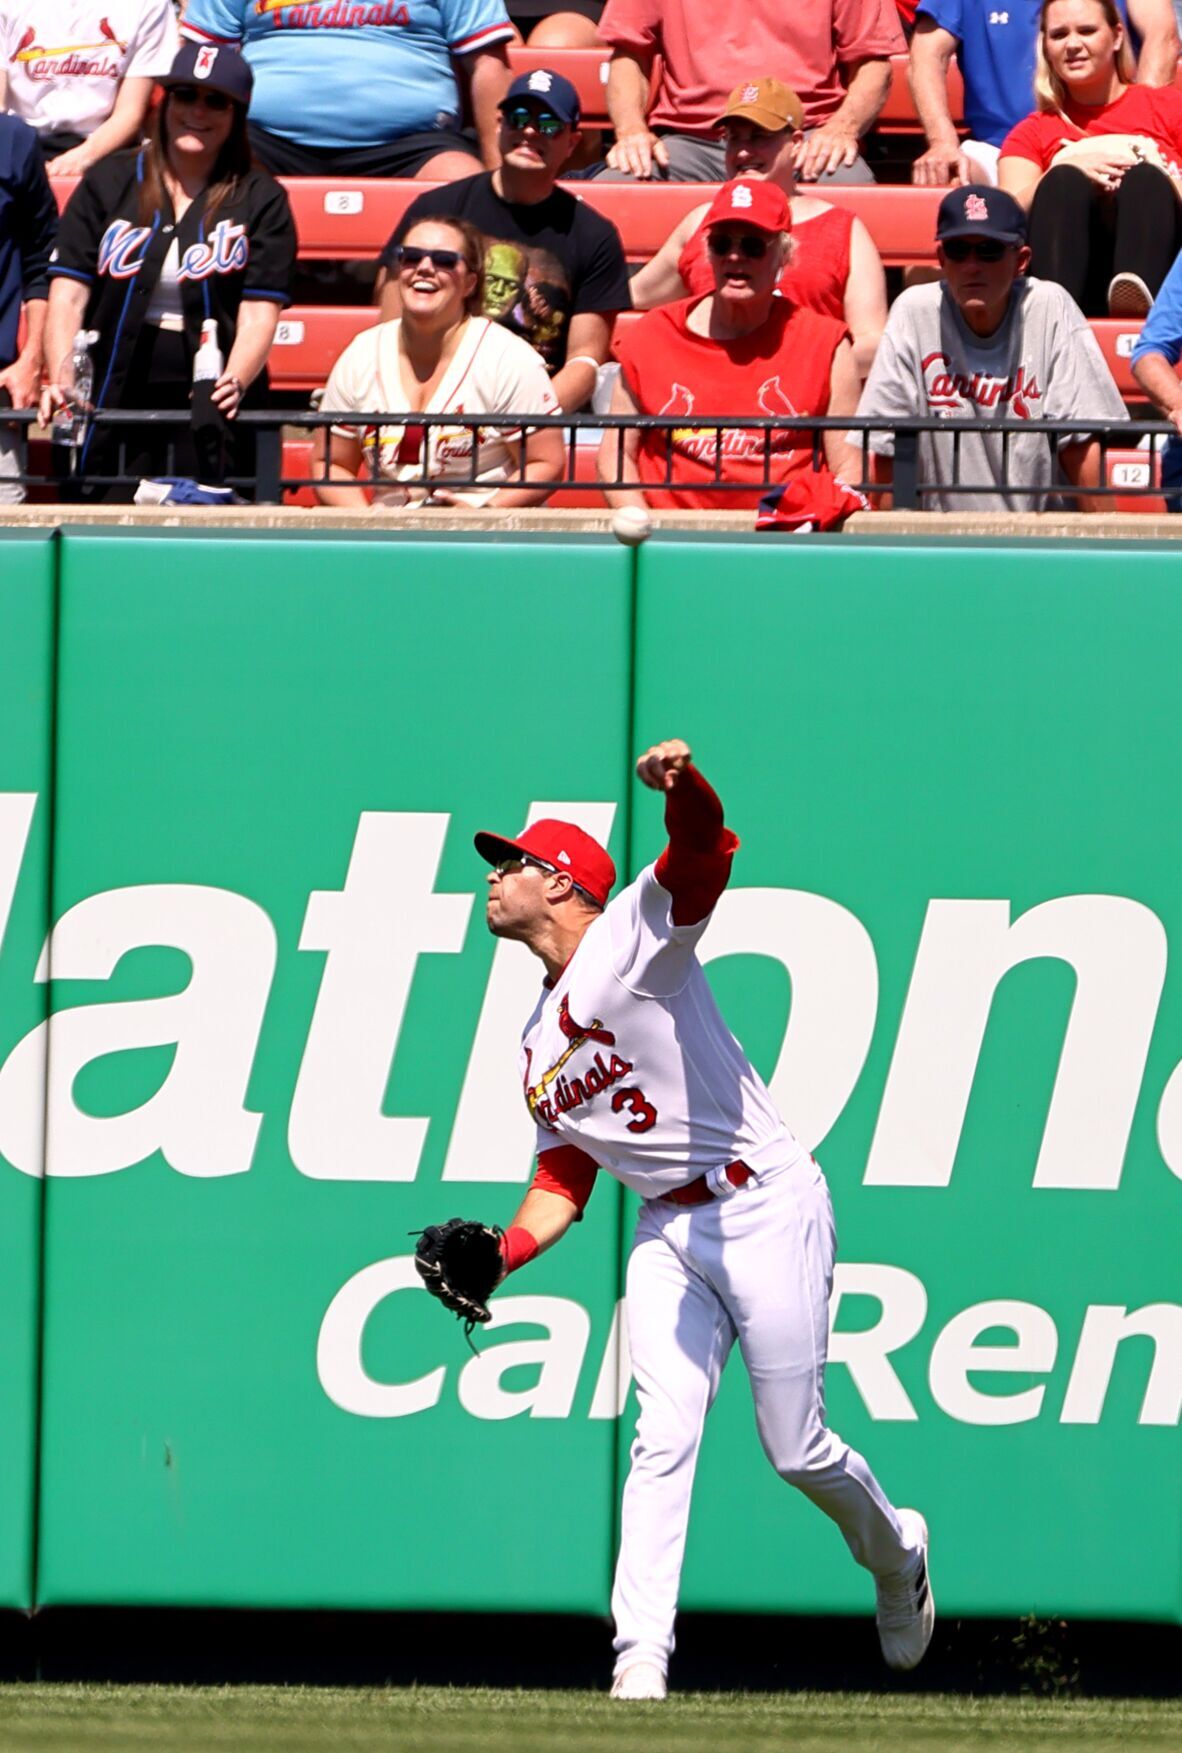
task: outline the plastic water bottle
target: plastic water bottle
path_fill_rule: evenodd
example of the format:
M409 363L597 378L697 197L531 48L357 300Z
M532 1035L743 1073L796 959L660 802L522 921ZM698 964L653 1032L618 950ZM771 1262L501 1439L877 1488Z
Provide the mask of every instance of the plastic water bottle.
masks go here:
M52 424L52 441L74 451L80 449L85 441L88 418L93 410L94 364L91 350L99 338L97 331L83 329L76 333L72 349L67 361L63 362L62 387L67 402L55 411Z

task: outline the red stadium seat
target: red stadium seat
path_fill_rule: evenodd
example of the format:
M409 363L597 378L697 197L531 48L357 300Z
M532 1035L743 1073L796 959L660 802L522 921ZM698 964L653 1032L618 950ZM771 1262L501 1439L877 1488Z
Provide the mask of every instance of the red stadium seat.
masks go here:
M905 55L891 56L891 82L886 101L875 125L875 132L886 134L922 133L912 98L908 77L909 56ZM955 58L950 65L947 82L950 115L955 126L963 129L963 83Z
M561 74L574 85L579 96L583 123L600 127L607 123L606 86L610 51L605 48L561 49L532 49L525 45L510 45L508 52L509 64L514 75L542 68Z
M1132 375L1130 361L1132 352L1140 333L1141 324L1133 319L1092 319L1090 326L1097 339L1121 395L1127 401L1141 401L1146 399L1145 394Z
M1160 486L1160 457L1136 449L1112 449L1107 452L1105 485L1118 488L1143 488L1149 486ZM1119 495L1107 502L1112 511L1162 515L1168 513L1164 498L1131 494Z
M378 313L375 307L333 306L291 306L282 316L268 363L272 388L284 391L308 391L323 386L336 360L354 336L377 321Z

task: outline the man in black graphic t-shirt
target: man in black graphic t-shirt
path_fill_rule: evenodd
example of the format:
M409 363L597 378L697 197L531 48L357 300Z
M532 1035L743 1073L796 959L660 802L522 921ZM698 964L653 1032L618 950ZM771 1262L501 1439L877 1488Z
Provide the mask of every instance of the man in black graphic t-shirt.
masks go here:
M594 389L597 368L608 359L614 314L630 307L629 283L622 245L616 227L555 184L579 137L579 102L573 86L559 74L536 69L515 78L501 104L500 143L502 162L498 169L425 191L411 204L382 255L379 288L383 321L398 315L397 283L391 272L391 251L410 225L425 218L458 217L472 222L486 241L486 293L484 314L525 336L544 359L563 410L583 408Z

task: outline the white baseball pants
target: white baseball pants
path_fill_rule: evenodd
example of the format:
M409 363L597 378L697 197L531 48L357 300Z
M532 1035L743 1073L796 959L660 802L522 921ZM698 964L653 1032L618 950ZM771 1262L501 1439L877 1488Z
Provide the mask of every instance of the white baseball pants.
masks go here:
M694 1473L705 1421L731 1349L737 1339L750 1377L760 1440L774 1468L836 1521L856 1561L877 1575L897 1571L913 1559L896 1514L863 1458L840 1440L825 1424L824 1379L835 1246L833 1211L825 1178L812 1159L749 1183L729 1199L692 1207L646 1200L639 1218L627 1275L627 1317L640 1411L623 1498L621 1542L612 1600L618 1672L641 1658L665 1668L670 1653Z

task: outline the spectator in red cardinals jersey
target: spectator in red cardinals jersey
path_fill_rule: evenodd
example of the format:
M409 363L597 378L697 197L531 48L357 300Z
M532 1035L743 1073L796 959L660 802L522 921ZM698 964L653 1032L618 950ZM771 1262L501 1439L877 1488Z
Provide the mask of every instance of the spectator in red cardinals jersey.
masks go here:
M844 319L851 333L860 376L868 371L887 316L886 280L879 252L861 219L811 193L797 193L794 164L802 142L803 107L798 96L778 80L750 77L732 91L717 125L725 146L725 177L772 181L788 196L793 235L793 258L781 276L780 289L793 300ZM689 211L656 255L631 279L632 308L647 310L690 294L702 296L713 290L713 274L706 238L708 202Z
M1182 243L1182 91L1136 84L1128 38L1113 0L1043 0L1035 82L1038 109L1012 129L1001 148L998 182L1028 210L1032 275L1062 284L1087 316L1144 317Z
M0 0L0 109L7 109L35 128L51 177L78 177L108 153L138 143L142 136L154 80L169 71L178 47L177 27L172 0Z
M826 431L821 442L825 463L814 471L812 437L788 426L773 429L743 428L738 422L744 414L760 418L849 414L857 407L859 383L850 336L842 320L801 306L776 291L777 280L792 251L790 210L784 191L773 183L736 180L723 185L707 215L707 243L713 270L713 292L652 310L615 345L622 370L613 395L611 414L682 415L685 423L671 430L608 429L599 452L599 478L637 485L605 488L609 503L623 507L641 500L657 508L754 509L766 483L815 482L817 494L832 495L833 478L859 466L843 432ZM723 432L691 424L695 416L736 417L736 424Z

